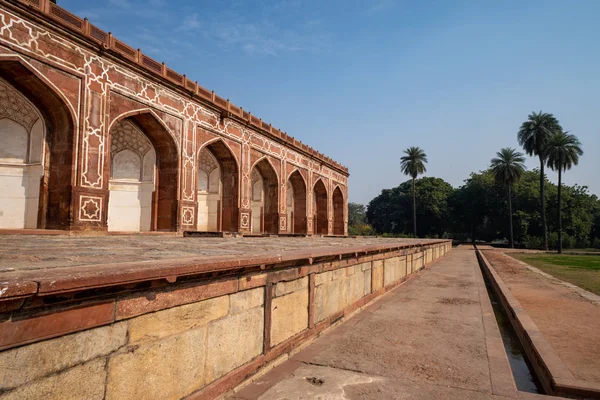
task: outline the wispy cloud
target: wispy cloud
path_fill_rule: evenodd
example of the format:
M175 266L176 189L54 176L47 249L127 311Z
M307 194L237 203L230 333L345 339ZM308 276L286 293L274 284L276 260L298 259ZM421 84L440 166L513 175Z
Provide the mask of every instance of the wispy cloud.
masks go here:
M366 10L368 14L373 14L385 11L390 9L394 7L396 5L395 4L394 0L376 0L378 1L373 1Z
M182 30L194 30L199 29L202 25L200 22L196 13L193 13L193 14L186 16L181 27Z
M111 6L89 8L76 13L82 16L89 16L92 22L107 30L114 30L113 21L125 18L130 19L137 29L124 28L130 34L119 39L127 41L133 39L132 45L139 46L149 54L165 50L165 53L174 53L176 48L190 50L190 43L197 47L203 43L215 45L225 51L240 51L248 55L277 57L287 53L300 52L320 53L327 45L326 25L320 19L306 12L308 6L302 0L259 0L255 3L251 4L243 0L233 0L224 6L203 8L201 14L191 7L178 6L165 0L106 0ZM161 59L167 58L164 54Z

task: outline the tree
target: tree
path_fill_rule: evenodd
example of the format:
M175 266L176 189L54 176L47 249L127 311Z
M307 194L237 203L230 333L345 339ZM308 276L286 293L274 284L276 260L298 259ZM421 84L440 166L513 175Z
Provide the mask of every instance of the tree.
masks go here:
M415 181L418 176L426 172L425 164L427 163L427 157L424 151L418 147L410 147L403 152L407 155L401 157L401 171L406 175L412 178L413 209L413 233L414 237L417 237L416 201L415 186Z
M398 235L412 235L413 230L412 189L412 180L407 180L394 189L385 189L368 204L366 216L368 221L378 233L384 233ZM450 230L450 225L448 200L452 195L454 190L450 184L439 178L425 177L415 180L415 187L417 210L417 230L421 236L434 237L440 237Z
M558 254L562 253L562 224L561 201L562 172L571 169L573 165L578 165L579 157L583 155L580 142L577 137L567 132L560 131L553 134L549 139L547 145L547 163L548 167L555 171L558 171L558 234Z
M357 225L362 223L366 223L366 209L364 205L358 203L348 202L348 225Z
M524 162L525 160L524 155L512 148L508 148L503 148L497 153L496 157L491 160L491 168L496 182L503 185L507 186L508 190L509 220L510 240L509 238L510 247L514 248L513 222L512 205L512 186L519 181L525 168Z
M543 228L544 248L548 251L548 233L545 210L545 198L544 185L545 179L544 168L547 158L547 144L550 137L554 134L562 131L559 121L550 113L543 113L541 110L539 113L533 112L528 116L528 120L523 122L518 132L518 142L524 149L529 156L538 156L540 164L540 175L539 179L540 185L540 197L541 215Z
M367 222L366 213L366 209L363 204L348 202L348 234L352 236L371 236L375 234L374 229Z

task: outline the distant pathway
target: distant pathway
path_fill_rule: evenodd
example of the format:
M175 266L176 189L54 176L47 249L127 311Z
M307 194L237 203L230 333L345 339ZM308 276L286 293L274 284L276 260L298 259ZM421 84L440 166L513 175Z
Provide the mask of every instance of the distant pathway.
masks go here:
M292 358L231 396L232 399L313 399L319 396L323 399L476 399L504 398L493 393L515 398L517 393L497 329L476 258L472 249L465 247L453 250L436 263L346 323L330 331Z

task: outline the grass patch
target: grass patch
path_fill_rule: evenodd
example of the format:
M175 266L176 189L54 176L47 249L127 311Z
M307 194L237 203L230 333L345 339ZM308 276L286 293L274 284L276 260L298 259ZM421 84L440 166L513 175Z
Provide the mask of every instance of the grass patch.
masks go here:
M600 256L586 255L582 256L578 255L569 255L535 254L517 253L512 256L533 266L557 278L574 284L584 289L594 293L600 295Z

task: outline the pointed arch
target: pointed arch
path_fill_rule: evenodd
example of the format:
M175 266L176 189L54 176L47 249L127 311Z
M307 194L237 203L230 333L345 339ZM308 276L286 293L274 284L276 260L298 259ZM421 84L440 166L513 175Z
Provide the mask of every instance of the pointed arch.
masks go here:
M221 173L221 191L218 205L217 230L225 232L234 232L238 231L239 197L239 164L235 154L225 141L220 138L216 138L203 144L198 151L198 156L202 150L208 150L218 162Z
M343 193L338 184L334 190L332 195L333 215L333 234L336 235L343 236L345 233L344 224L344 206L345 202Z
M255 161L251 168L252 171L259 163L265 162L268 163L268 164L273 172L275 173L275 176L278 181L279 177L279 173L277 172L277 168L274 166L272 162L268 156L264 156Z
M74 141L77 124L77 115L68 100L52 83L21 57L1 57L0 62L0 77L35 106L42 116L46 132L43 147L43 172L39 183L32 183L39 186L39 197L37 215L37 227L52 229L69 229L73 219L72 204L72 190L75 160L75 152Z
M123 113L118 115L113 119L109 125L108 129L109 133L117 123L128 118L136 119L135 117L142 115L147 114L153 118L156 123L166 132L167 132L173 141L176 147L179 148L179 144L178 139L171 129L166 125L162 119L153 109L149 108L140 108Z
M266 156L256 161L251 169L259 174L262 181L262 203L258 208L256 203L253 209L253 213L260 211L261 215L262 227L261 232L266 233L277 234L279 229L279 184L278 175L275 168ZM253 214L253 220L256 220L256 216Z
M118 122L123 121L129 122L139 129L150 141L156 155L156 169L154 183L154 192L152 196L150 231L176 231L178 227L178 204L179 172L179 152L177 142L173 134L155 112L149 109L140 109L119 115L111 124L110 133L114 130ZM106 168L105 174L109 174L110 169Z
M288 190L287 194L288 198L287 205L293 209L287 209L288 221L288 232L296 234L307 234L307 215L306 211L307 207L307 193L306 183L299 170L295 169L288 177ZM291 197L289 191L290 189L292 192ZM290 197L292 201L289 201Z
M320 235L327 235L329 226L328 221L328 198L327 187L321 178L318 178L313 187L313 211L314 233Z
M199 155L202 150L218 142L224 146L229 152L235 162L236 166L236 167L239 171L239 162L238 158L235 153L229 145L221 138L216 138L209 140L202 144L197 153Z

